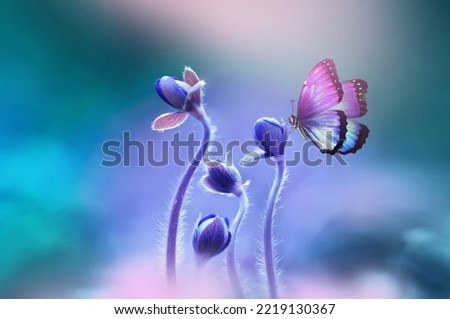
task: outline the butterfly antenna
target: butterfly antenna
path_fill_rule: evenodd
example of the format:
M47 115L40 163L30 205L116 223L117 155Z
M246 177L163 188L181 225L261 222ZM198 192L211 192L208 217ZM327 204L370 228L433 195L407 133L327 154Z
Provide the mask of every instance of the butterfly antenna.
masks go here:
M294 106L295 100L291 99L290 102L292 111L292 115L293 113L295 116L294 110Z

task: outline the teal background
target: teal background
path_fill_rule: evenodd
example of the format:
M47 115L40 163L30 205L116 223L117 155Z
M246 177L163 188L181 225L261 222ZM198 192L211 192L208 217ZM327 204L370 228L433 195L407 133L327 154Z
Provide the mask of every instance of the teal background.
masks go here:
M163 219L183 168L170 163L167 167L139 167L134 153L131 167L102 168L102 143L111 139L121 140L123 131L130 131L133 139L155 141L158 156L160 141L169 140L174 132L157 133L150 130L150 123L161 113L172 111L154 92L153 81L164 75L180 75L185 65L191 65L205 82L206 110L218 128L217 141L251 140L253 124L262 115L285 119L291 114L290 99L297 99L303 82L310 69L323 58L334 59L341 79L361 78L369 82L368 113L360 120L372 129L366 144L356 155L345 156L348 166L307 167L303 164L289 168L289 177L275 222L286 297L377 298L450 298L450 202L449 197L450 117L450 36L449 5L444 1L281 1L272 3L187 1L1 1L0 13L0 298L90 298L161 297L158 250L161 246L158 222ZM263 163L254 168L239 168L244 179L250 179L251 209L237 246L244 277L254 283L258 232L264 206L274 171ZM237 200L208 194L198 186L199 171L194 182L187 211L184 265L189 265L192 255L189 236L198 214L218 213L232 217L238 206ZM230 297L225 280L217 289L181 292L180 297ZM192 130L200 140L201 126L191 118L177 130L185 137ZM287 153L302 149L303 138L294 131L291 136L294 145ZM220 256L209 265L207 277L223 268ZM236 148L232 159L237 166L242 155ZM313 157L322 156L315 150L310 150Z

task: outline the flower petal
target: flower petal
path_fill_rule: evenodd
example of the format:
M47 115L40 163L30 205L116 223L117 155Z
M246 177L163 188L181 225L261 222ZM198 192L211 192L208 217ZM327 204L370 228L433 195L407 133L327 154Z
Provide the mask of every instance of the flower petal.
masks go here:
M190 90L190 86L180 81L176 80L171 77L167 76L163 76L162 78L158 79L155 83L155 89L160 97L167 103L175 108L180 109L184 106L187 95L189 90Z
M214 214L210 214L200 220L194 231L192 244L198 259L204 262L218 254L226 248L230 242L231 236L229 229L229 223L227 218Z
M264 117L257 120L254 127L254 138L260 148L269 156L276 156L284 154L284 148L288 137L288 133L287 129L283 124L279 123L276 119Z

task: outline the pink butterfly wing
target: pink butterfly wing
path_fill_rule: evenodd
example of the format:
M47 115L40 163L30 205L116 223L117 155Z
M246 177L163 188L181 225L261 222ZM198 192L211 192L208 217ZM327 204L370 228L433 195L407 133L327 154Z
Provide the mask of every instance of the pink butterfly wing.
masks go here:
M297 113L297 118L300 127L319 149L323 153L335 154L343 144L345 139L347 120L344 112L331 109L342 100L343 94L342 86L339 80L334 62L330 59L325 59L317 64L308 75L302 89L298 104Z
M367 82L363 80L359 79L355 79L351 80L342 82L343 97L340 103L336 105L333 109L340 110L344 112L348 118L356 118L365 115L367 112L367 106L366 95L368 88Z
M152 124L152 130L161 131L178 127L180 125L186 120L189 114L190 113L184 112L176 112L174 113L166 113L161 115L156 118Z
M358 150L362 148L365 143L370 131L367 126L358 122L354 120L348 120L347 127L347 131L344 142L342 146L339 150L339 153L343 154L354 153Z
M339 80L334 62L330 59L325 59L317 64L308 75L302 88L298 104L297 113L297 117L300 122L304 119L311 118L317 114L334 106L342 100L343 94L342 86Z

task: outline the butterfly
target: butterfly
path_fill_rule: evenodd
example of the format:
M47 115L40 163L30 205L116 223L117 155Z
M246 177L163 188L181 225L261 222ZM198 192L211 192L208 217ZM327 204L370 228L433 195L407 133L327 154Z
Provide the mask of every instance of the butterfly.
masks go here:
M293 128L297 129L305 139L310 140L317 146L322 153L334 154L338 152L341 154L356 153L365 143L370 131L366 125L360 123L354 119L367 114L367 106L366 95L368 87L366 80L356 79L340 83L334 62L330 59L325 59L317 64L309 73L302 88L298 102L296 115L292 114L288 119Z

